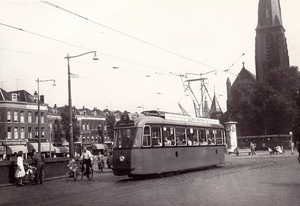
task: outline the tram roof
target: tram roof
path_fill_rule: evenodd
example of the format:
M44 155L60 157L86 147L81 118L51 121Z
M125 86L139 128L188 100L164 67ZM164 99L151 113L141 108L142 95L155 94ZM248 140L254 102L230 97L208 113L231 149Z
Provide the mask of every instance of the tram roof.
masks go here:
M142 112L139 116L131 120L134 120L134 126L138 127L147 124L160 124L171 125L186 126L199 127L214 128L218 128L223 129L224 127L219 122L219 120L213 119L192 117L174 113L165 112L153 110L149 111L146 111Z

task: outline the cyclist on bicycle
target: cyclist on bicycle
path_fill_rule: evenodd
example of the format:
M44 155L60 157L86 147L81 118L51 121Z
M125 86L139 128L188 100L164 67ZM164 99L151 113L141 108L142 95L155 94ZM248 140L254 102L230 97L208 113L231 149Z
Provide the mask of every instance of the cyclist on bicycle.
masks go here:
M91 162L93 157L90 151L87 150L86 147L83 147L83 151L81 156L80 159L80 160L84 161L82 163L82 171L84 171L84 165L86 165L86 175L89 176L89 168L93 166L92 165Z
M100 153L102 152L99 152L99 156L97 157L98 169L102 171L103 171L104 165L104 156Z

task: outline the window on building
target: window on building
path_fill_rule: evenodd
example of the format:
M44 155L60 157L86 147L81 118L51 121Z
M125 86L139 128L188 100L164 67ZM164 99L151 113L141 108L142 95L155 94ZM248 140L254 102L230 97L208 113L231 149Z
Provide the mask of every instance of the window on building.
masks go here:
M270 18L270 10L268 9L266 9L266 19Z
M14 130L14 139L19 139L19 129L15 127Z
M41 128L41 138L45 138L45 128Z
M87 130L90 130L90 125L89 124L85 125L87 126Z
M7 139L12 139L12 134L11 127L8 127L7 130Z
M8 110L7 113L7 122L11 122L11 111Z
M44 123L44 112L41 112L41 123Z
M32 127L28 127L28 139L32 139L33 138L32 135Z
M32 121L32 112L28 112L28 123L31 123Z
M35 112L35 122L38 123L38 112Z
M39 137L38 136L38 127L35 127L35 138Z
M20 131L21 139L25 139L25 128L23 126Z
M18 111L14 111L14 122L18 122Z
M85 130L85 124L82 124L82 129Z
M24 111L21 111L20 114L20 122L23 123L25 122Z

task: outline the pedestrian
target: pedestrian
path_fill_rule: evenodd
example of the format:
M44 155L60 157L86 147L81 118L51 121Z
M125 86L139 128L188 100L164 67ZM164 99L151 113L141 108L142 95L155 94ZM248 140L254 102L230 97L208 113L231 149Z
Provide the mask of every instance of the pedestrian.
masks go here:
M23 184L23 179L25 175L25 172L23 158L23 152L21 151L20 150L17 154L17 169L15 175L15 176L17 179L17 184L18 186L22 186Z
M251 155L256 155L255 150L255 146L251 141L250 144Z
M43 169L44 163L45 159L44 161L44 156L40 153L36 153L36 151L34 148L32 151L33 155L32 160L33 163L37 169L36 168L35 179L35 184L42 184L43 182Z

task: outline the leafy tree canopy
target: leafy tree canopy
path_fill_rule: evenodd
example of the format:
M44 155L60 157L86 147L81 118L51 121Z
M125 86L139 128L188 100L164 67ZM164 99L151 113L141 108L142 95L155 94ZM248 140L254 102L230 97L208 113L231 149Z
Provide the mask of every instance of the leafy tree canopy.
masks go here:
M63 130L65 134L65 138L67 142L70 142L70 135L69 118L69 108L68 106L64 106L62 112L60 113L61 117L61 119L60 123L62 126L62 130ZM80 128L79 123L77 119L74 114L73 112L72 114L72 118L73 136L73 142L77 142L79 140L80 132Z
M277 68L269 71L266 81L259 83L254 81L246 80L238 82L232 87L231 92L232 98L228 100L228 110L230 119L238 122L239 126L239 135L252 135L275 134L288 134L290 130L295 130L297 124L296 119L299 118L299 108L300 74L297 67L293 67L289 68Z

